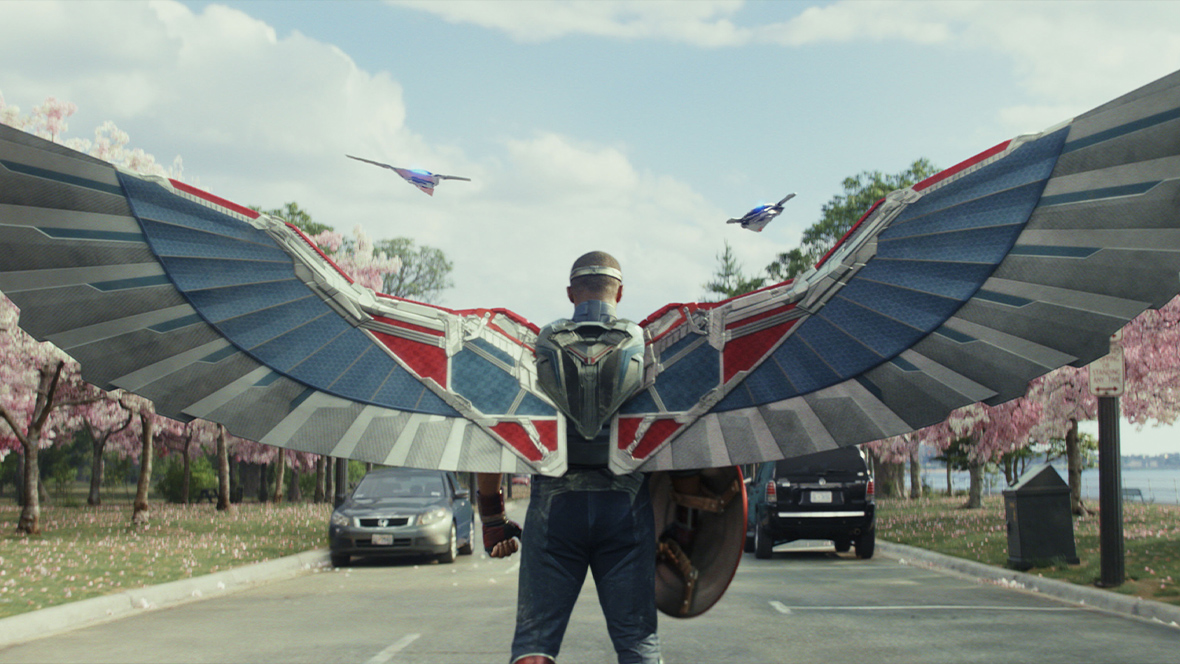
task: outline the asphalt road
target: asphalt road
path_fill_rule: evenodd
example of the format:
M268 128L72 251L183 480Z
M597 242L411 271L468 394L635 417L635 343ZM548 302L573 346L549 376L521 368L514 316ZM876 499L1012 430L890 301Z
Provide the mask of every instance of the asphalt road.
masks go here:
M1104 612L939 571L904 564L883 554L866 562L825 547L784 551L767 561L746 554L727 596L706 615L688 621L662 617L661 630L666 664L816 662L1038 662L1176 662L1180 629ZM147 664L202 662L395 664L506 663L513 626L517 560L494 561L475 554L446 566L424 560L360 561L347 569L313 573L171 608L150 610L127 618L1 649L0 661L10 664L92 663ZM590 581L572 618L560 664L599 664L615 661Z

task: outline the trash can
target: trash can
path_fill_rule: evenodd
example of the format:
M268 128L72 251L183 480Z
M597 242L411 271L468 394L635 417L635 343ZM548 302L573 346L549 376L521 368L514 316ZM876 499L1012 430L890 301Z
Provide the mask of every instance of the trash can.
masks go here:
M1073 519L1068 485L1050 464L1044 464L1025 473L1013 487L1003 491L1005 505L1009 551L1008 565L1015 569L1024 570L1062 560L1070 564L1078 564L1073 529Z

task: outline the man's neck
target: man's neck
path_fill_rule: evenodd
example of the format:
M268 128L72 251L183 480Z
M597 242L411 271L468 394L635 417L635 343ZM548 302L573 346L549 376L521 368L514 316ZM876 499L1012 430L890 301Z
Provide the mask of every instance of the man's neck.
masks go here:
M605 301L592 299L581 302L576 305L572 319L576 322L592 321L609 322L613 321L616 317L614 305Z

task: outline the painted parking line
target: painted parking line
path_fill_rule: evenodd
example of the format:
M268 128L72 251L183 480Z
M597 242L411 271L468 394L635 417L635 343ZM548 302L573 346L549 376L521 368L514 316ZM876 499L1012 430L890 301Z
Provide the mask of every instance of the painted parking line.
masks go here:
M414 641L420 637L420 634L408 634L380 652L367 661L366 664L384 664L390 661L399 652L408 646Z
M983 611L1018 612L1073 612L1087 610L1080 607L1031 607L997 606L953 605L901 605L879 606L799 606L789 607L777 601L768 602L776 611L786 614L803 611L937 611L960 610Z
M770 606L780 613L788 615L792 613L791 609L783 604L782 602L776 601L769 601Z

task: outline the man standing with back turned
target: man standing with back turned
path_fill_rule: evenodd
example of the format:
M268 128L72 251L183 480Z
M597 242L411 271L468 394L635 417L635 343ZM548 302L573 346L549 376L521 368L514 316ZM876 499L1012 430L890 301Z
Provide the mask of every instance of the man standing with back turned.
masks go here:
M552 664L557 656L572 610L589 568L593 576L609 634L621 664L657 664L660 660L655 597L656 536L646 474L613 475L607 468L611 415L642 383L644 342L638 325L615 317L615 306L624 292L619 263L606 252L591 252L577 259L572 268L567 293L575 308L573 318L556 321L541 330L537 345L538 385L566 415L569 470L561 477L535 476L523 534L516 629L512 647L512 664ZM505 519L499 474L481 473L478 478L480 511L486 550L494 557L505 557L517 552L518 525Z

